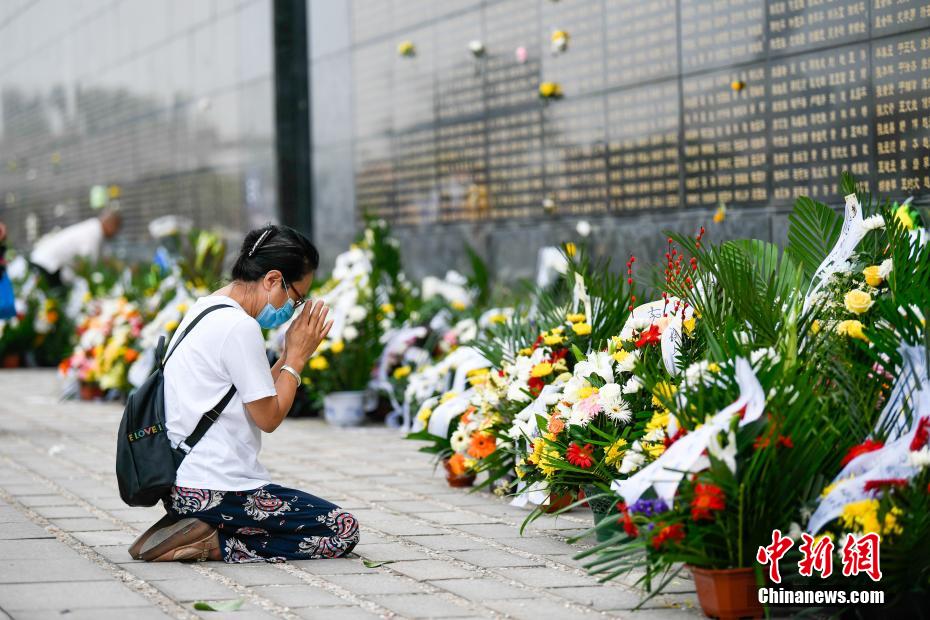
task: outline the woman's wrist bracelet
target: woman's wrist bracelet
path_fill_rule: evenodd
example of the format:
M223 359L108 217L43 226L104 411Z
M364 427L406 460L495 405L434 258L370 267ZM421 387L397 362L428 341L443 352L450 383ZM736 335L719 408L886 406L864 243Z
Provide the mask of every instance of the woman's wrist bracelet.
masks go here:
M295 369L290 366L285 364L281 366L280 370L283 372L286 372L293 376L297 382L298 386L300 386L302 382L300 375Z

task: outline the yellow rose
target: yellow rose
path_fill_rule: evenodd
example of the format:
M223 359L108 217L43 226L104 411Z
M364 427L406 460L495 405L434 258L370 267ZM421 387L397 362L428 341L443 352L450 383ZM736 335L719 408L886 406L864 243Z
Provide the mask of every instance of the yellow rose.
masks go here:
M542 362L533 367L531 371L531 377L537 378L544 377L550 375L553 371L553 367L551 363L547 362Z
M406 377L410 374L412 370L410 366L405 365L399 367L394 370L392 374L395 379L402 379Z
M583 313L569 313L566 318L569 322L574 323L580 323L585 321L586 317Z
M329 366L328 360L322 356L317 356L310 359L309 364L309 368L313 370L326 370Z
M862 340L868 343L868 339L863 332L863 324L857 320L845 320L836 325L836 329L837 333L853 338Z
M863 270L863 274L868 285L874 287L878 287L883 283L884 279L881 274L881 266L873 265L867 267Z
M592 330L592 326L587 323L575 323L571 326L574 333L578 335L583 336L591 334Z
M570 257L574 257L577 251L576 243L571 242L565 243L565 250L566 254Z
M858 290L852 290L847 293L844 298L845 307L851 312L857 314L861 314L869 310L873 303L873 301L870 294L864 291Z

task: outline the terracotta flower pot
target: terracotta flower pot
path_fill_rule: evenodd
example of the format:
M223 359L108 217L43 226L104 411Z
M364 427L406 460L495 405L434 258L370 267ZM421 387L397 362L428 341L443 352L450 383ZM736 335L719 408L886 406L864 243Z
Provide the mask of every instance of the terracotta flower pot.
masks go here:
M753 568L721 569L704 569L690 566L700 604L705 615L722 620L736 620L740 618L763 618L763 607L758 600L758 586Z
M447 473L446 478L450 487L469 487L473 486L476 476L475 474L460 474L453 472L448 458L442 460Z
M547 505L541 506L544 513L554 513L564 508L572 503L575 499L571 493L565 493L563 494L551 494Z
M3 355L2 360L2 368L8 369L19 368L21 365L21 356L17 353L8 353Z
M96 383L90 382L81 382L79 390L79 396L82 401L91 401L103 397L103 391Z

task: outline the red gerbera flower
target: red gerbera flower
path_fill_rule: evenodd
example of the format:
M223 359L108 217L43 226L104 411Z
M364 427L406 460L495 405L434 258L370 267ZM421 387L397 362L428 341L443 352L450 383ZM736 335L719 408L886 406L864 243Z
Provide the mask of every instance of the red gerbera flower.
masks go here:
M569 350L564 348L557 351L552 352L549 359L550 363L554 363L559 360L565 359Z
M653 324L646 331L642 332L636 343L636 348L641 348L646 345L650 344L655 345L661 343L661 337L658 325Z
M875 441L871 439L867 439L866 441L849 449L849 450L841 462L841 466L845 467L850 462L857 457L863 454L878 450L884 447L884 443L881 441Z
M539 395L545 385L545 381L540 377L532 377L528 381L529 393L535 397Z
M725 509L725 494L721 488L712 484L699 484L694 485L694 496L691 502L691 512L693 521L706 520L712 520L715 512Z
M912 451L916 451L921 449L926 446L930 437L930 416L925 416L920 419L909 449Z
M587 444L583 447L573 442L568 446L566 453L566 460L573 465L586 469L592 467L594 463L592 456L593 448L592 444Z
M685 535L683 525L679 524L663 527L653 539L652 542L654 549L658 550L665 542L677 542L683 540Z
M908 480L901 478L894 478L890 479L879 479L866 481L864 485L864 491L869 492L875 490L880 490L893 487L900 488L906 487L908 484Z

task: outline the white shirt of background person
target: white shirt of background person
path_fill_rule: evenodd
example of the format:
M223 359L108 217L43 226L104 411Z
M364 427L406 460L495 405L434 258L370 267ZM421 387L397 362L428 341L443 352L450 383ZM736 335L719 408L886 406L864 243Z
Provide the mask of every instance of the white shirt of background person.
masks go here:
M98 218L94 217L52 233L48 233L37 241L30 256L31 262L41 267L50 273L56 273L63 267L68 266L75 257L84 257L95 261L99 256L104 237L102 221Z

